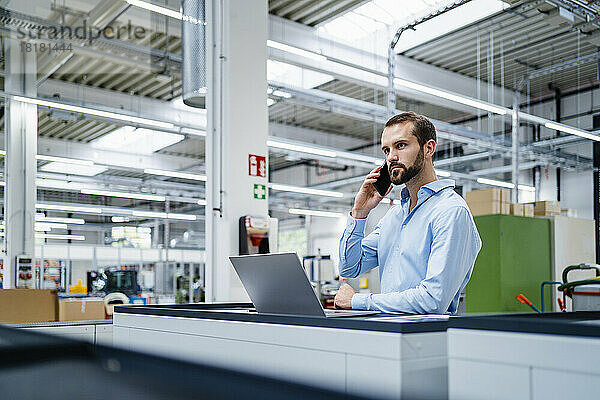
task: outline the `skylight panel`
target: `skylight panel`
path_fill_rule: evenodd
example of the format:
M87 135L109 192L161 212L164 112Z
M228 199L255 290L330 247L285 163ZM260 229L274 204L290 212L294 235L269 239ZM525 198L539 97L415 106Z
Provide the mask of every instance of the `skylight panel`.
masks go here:
M379 29L384 28L385 24L378 22L359 14L355 11L345 14L329 22L318 28L319 33L325 33L337 39L339 39L345 42L351 42L363 38Z
M386 25L391 25L395 22L394 13L390 8L382 6L379 1L373 1L366 4L359 8L355 11L356 13L372 19L372 20L380 22Z
M502 10L506 7L505 3L499 0L474 0L418 26L416 31L406 31L402 36L396 47L396 52L400 52L441 36L460 28L480 20Z
M373 0L322 25L318 29L319 34L329 37L334 40L349 44L364 50L373 51L381 55L387 55L387 49L393 35L398 28L438 10L454 2L453 0L413 0L409 1L389 0ZM404 33L397 47L398 51L417 45L474 22L503 9L505 5L501 0L475 0L417 27L417 31L408 31Z

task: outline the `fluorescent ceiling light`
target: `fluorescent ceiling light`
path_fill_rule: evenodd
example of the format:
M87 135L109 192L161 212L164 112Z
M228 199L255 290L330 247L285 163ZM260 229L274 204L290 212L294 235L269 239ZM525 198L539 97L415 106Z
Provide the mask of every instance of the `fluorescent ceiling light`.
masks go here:
M404 87L435 96L476 108L502 115L506 115L509 111L507 108L496 106L492 104L474 99L469 97L463 96L442 90L434 88L399 78L395 78L394 83Z
M435 171L438 176L445 177L450 177L451 175L451 173L447 171L443 170L436 169Z
M477 178L477 182L483 184L502 187L511 189L514 188L514 184L507 182L496 180L484 178Z
M95 195L124 198L145 200L154 201L159 201L163 202L166 200L165 196L158 195L154 195L138 193L134 193L120 192L99 190L87 189L83 189L79 191L83 194Z
M99 138L94 140L90 143L92 147L96 148L119 151L125 149L129 149L136 153L147 154L151 154L159 150L179 142L185 138L184 135L151 130L143 128L137 128L130 126L123 126Z
M85 220L84 219L76 218L67 218L51 217L47 217L42 214L43 215L36 214L36 221L43 222L57 223L70 224L76 224L81 225L85 224Z
M282 83L288 86L309 89L317 87L325 83L332 81L335 78L331 75L301 67L285 62L272 60L268 59L267 62L267 82L273 82L275 87L278 83ZM273 94L273 89L270 87L266 94Z
M160 212L146 211L133 211L132 214L134 216L142 217L157 218L168 219L191 220L189 221L197 220L197 216L189 214L169 213Z
M170 219L186 220L193 221L197 220L197 216L195 215L186 214L174 213L167 213L167 218Z
M206 206L207 205L207 201L203 199L201 199L197 201L197 204L202 206Z
M129 222L129 218L126 217L114 216L112 218L111 216L111 221L115 223L118 223Z
M477 178L477 182L483 184L502 187L510 189L514 189L514 185L513 183L496 180L484 178ZM534 192L536 191L535 187L526 185L518 185L518 189L523 191L527 191Z
M103 209L94 207L74 206L58 205L41 203L37 203L36 206L37 209L55 210L60 211L73 212L90 213L101 214Z
M171 123L159 121L117 113L97 110L91 108L71 105L50 101L31 98L20 96L11 96L14 100L26 103L32 104L70 111L107 118L113 119L162 128L173 128L176 126Z
M596 141L600 141L600 136L590 133L584 130L579 129L562 124L554 122L546 122L545 125L547 128L561 131L565 133L571 134Z
M144 169L144 173L154 175L165 176L192 180L203 181L207 181L207 176L198 174L187 173L174 171L170 171L155 169Z
M61 223L52 223L38 222L34 225L36 230L44 231L48 231L52 229L68 229L67 224Z
M304 187L293 186L280 184L270 183L269 186L271 189L279 191L294 192L298 193L311 194L321 196L341 198L344 196L342 192L331 191L315 189Z
M347 151L336 151L336 150L301 144L288 143L287 141L281 141L271 137L267 142L267 146L270 147L283 149L305 153L335 158L335 157L340 158L361 161L378 165L382 165L385 159L373 156Z
M312 154L335 158L338 154L334 151L299 145L292 144L270 139L272 140L267 140L267 146L277 148L295 151L299 152Z
M272 90L274 91L270 94L277 97L287 98L291 98L292 96L290 93L282 90Z
M345 217L345 214L341 213L332 212L316 210L296 209L290 209L287 211L291 214L303 215L316 216L324 217L339 218Z
M80 235L56 234L44 234L36 233L35 236L36 238L49 239L68 240L72 240L81 241L85 240L85 236Z
M269 98L267 98L267 106L269 107L274 104L277 102L273 99Z
M354 153L349 151L340 151L336 152L337 158L349 159L358 161L362 161L374 164L378 166L382 165L385 161L385 159L358 153Z
M46 172L52 172L72 175L93 176L103 172L109 168L93 165L80 165L75 168L72 164L70 164L59 162L50 162L39 169Z
M51 161L71 164L82 165L90 165L88 166L94 165L94 162L90 160L84 160L69 158L44 155L37 154L39 155L36 155L36 159L44 161Z
M35 226L34 230L39 232L42 231L42 232L49 231L52 229L51 227L43 225L44 224L35 224Z
M167 213L163 212L143 211L133 211L132 214L133 216L144 217L157 218L161 218L163 219L167 218Z
M178 11L164 7L158 6L144 1L138 0L126 0L128 4L141 8L154 12L171 17L177 19L182 19L182 13Z
M526 191L534 192L536 191L535 187L526 185L518 185L519 190Z
M313 52L302 49L282 43L271 40L267 40L267 46L304 57L319 61L326 61L327 57Z
M36 181L36 187L47 188L59 189L75 191L81 190L86 185L79 183L61 180L52 179L38 178Z

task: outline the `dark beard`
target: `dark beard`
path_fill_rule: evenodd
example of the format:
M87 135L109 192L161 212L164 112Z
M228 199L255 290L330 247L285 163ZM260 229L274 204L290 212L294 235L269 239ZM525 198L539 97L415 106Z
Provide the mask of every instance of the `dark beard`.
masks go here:
M407 168L404 164L400 163L390 165L390 167L397 165L405 171L400 174L401 170L394 170L390 175L391 180L394 185L400 185L405 184L416 176L422 171L424 164L424 151L422 146L414 162L411 166Z

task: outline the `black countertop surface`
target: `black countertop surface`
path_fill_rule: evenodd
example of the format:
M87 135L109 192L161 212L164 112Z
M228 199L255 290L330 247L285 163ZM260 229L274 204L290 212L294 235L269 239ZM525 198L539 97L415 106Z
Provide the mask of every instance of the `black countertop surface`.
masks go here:
M250 303L209 303L205 304L157 305L137 305L117 306L114 312L125 314L155 315L205 319L224 320L334 328L357 330L405 333L440 332L451 328L458 328L561 335L592 337L600 337L600 312L547 313L541 314L526 313L520 314L498 314L467 316L447 316L396 314L379 314L371 316L332 318L296 315L258 314L249 310L254 306Z
M305 326L359 330L404 333L440 332L447 330L448 316L426 316L403 314L379 314L371 316L366 316L335 318L329 318L313 316L271 314L259 314L248 311L253 307L252 303L213 303L211 304L155 305L138 305L116 306L115 313L130 314L154 315L206 319L238 321Z
M525 314L505 314L470 316L449 318L448 328L456 328L499 331L529 333L592 337L600 337L600 312L594 311L582 311L578 312L556 312L540 314L527 313Z

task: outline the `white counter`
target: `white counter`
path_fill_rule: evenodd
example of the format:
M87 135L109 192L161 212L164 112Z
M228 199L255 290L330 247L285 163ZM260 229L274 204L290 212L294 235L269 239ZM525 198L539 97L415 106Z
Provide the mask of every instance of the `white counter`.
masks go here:
M348 319L332 319L309 317L278 317L267 318L235 312L187 311L184 316L177 316L182 310L165 315L166 308L154 309L153 315L136 313L135 310L148 310L152 307L119 307L114 314L114 345L128 349L243 371L358 395L383 398L414 398L447 399L447 364L445 324L440 321L434 330L435 322L412 323L410 330L402 323ZM422 333L415 328L415 324L422 324Z

